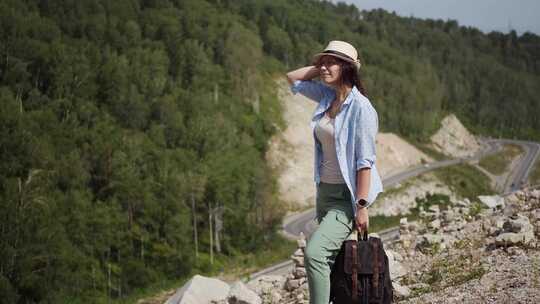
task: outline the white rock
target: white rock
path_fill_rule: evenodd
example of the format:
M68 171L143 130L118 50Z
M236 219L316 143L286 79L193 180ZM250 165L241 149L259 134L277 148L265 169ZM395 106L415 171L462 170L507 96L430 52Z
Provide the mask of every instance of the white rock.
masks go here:
M197 275L196 275L182 287L172 296L164 304L206 304L215 301L225 301L230 290L230 286L226 283L220 280Z
M440 207L437 205L431 205L430 207L429 205L428 211L432 212L436 214L439 214L440 212Z
M429 224L430 228L435 229L439 229L441 226L441 221L438 219L436 219L432 221Z
M494 209L498 207L504 207L505 203L504 202L504 198L500 197L502 196L494 195L490 196L484 195L480 195L482 196L478 196L478 199L484 204L488 207Z
M534 235L531 230L527 232L523 233L517 233L509 232L503 233L497 236L495 240L496 244L496 245L503 246L508 246L524 244L528 244L532 241L534 240Z
M533 220L533 221L540 220L540 209L536 209L531 212L531 216Z
M292 256L291 258L297 267L298 266L304 266L304 258L302 257L296 256Z
M234 283L229 292L227 299L229 304L261 304L262 302L261 298L253 291L249 289L246 285L239 281Z
M443 211L443 220L446 222L450 222L454 219L455 215L453 210L450 209L448 210Z
M393 259L399 262L403 261L403 257L397 252L393 250L389 249L386 249L385 251L387 255L389 260Z
M288 280L286 283L286 287L288 291L291 291L298 288L300 285L301 284L299 279L295 279L291 280Z
M500 217L493 217L491 221L494 227L501 229L502 229L505 222L504 218Z
M411 292L409 288L405 286L401 286L400 284L396 283L392 283L393 288L395 292L395 295L399 298L405 298L409 296L410 296L410 292Z
M305 236L302 231L300 234L299 240L298 238L297 242L298 246L300 248L305 248L306 246L306 241Z
M282 296L279 291L275 290L271 292L270 300L271 298L271 304L276 304L281 303L282 299Z
M407 270L404 268L402 264L397 261L392 259L391 261L389 258L389 262L390 276L391 280L394 281L402 277L407 274Z
M505 231L518 233L521 232L525 232L530 230L534 230L528 218L522 215L518 215L515 219L509 219L504 223L503 227Z
M431 244L440 243L443 241L443 237L441 235L437 234L426 234L422 236L427 240L427 242Z
M296 267L294 271L294 274L296 278L306 277L307 276L306 269L303 267Z

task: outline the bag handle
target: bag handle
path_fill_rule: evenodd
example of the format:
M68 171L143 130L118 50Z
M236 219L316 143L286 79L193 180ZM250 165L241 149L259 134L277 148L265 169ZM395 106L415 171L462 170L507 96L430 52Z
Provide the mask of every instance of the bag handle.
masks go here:
M353 230L351 234L353 235L351 239L358 241L360 240L364 241L368 241L368 229L367 229L360 231L357 226L355 221L353 219ZM359 240L358 235L360 232L360 238Z

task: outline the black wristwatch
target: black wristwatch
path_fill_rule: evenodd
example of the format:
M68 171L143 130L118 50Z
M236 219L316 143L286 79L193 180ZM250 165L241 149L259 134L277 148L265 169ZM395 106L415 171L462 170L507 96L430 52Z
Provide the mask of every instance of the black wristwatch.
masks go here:
M355 202L357 206L357 208L364 208L366 207L368 203L365 199L361 198L358 199L357 198Z

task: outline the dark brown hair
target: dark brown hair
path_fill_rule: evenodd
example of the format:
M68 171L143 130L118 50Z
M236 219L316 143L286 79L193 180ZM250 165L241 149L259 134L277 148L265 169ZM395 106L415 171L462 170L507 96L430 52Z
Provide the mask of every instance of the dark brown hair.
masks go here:
M339 60L343 63L341 64L342 70L341 79L342 83L348 85L352 86L356 86L362 95L368 97L366 88L364 86L361 80L360 74L357 69L355 65L343 60Z

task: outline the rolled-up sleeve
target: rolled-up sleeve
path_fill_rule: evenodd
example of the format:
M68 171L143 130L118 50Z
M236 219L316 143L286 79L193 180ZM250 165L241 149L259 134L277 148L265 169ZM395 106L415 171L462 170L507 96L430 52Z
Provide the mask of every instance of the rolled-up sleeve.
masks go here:
M299 93L316 102L320 102L326 95L331 89L318 81L308 80L296 80L291 86L291 90L293 94Z
M377 113L373 107L363 107L358 114L355 137L355 156L356 170L359 170L363 168L371 168L375 162L376 158L376 135L378 131L378 118Z

